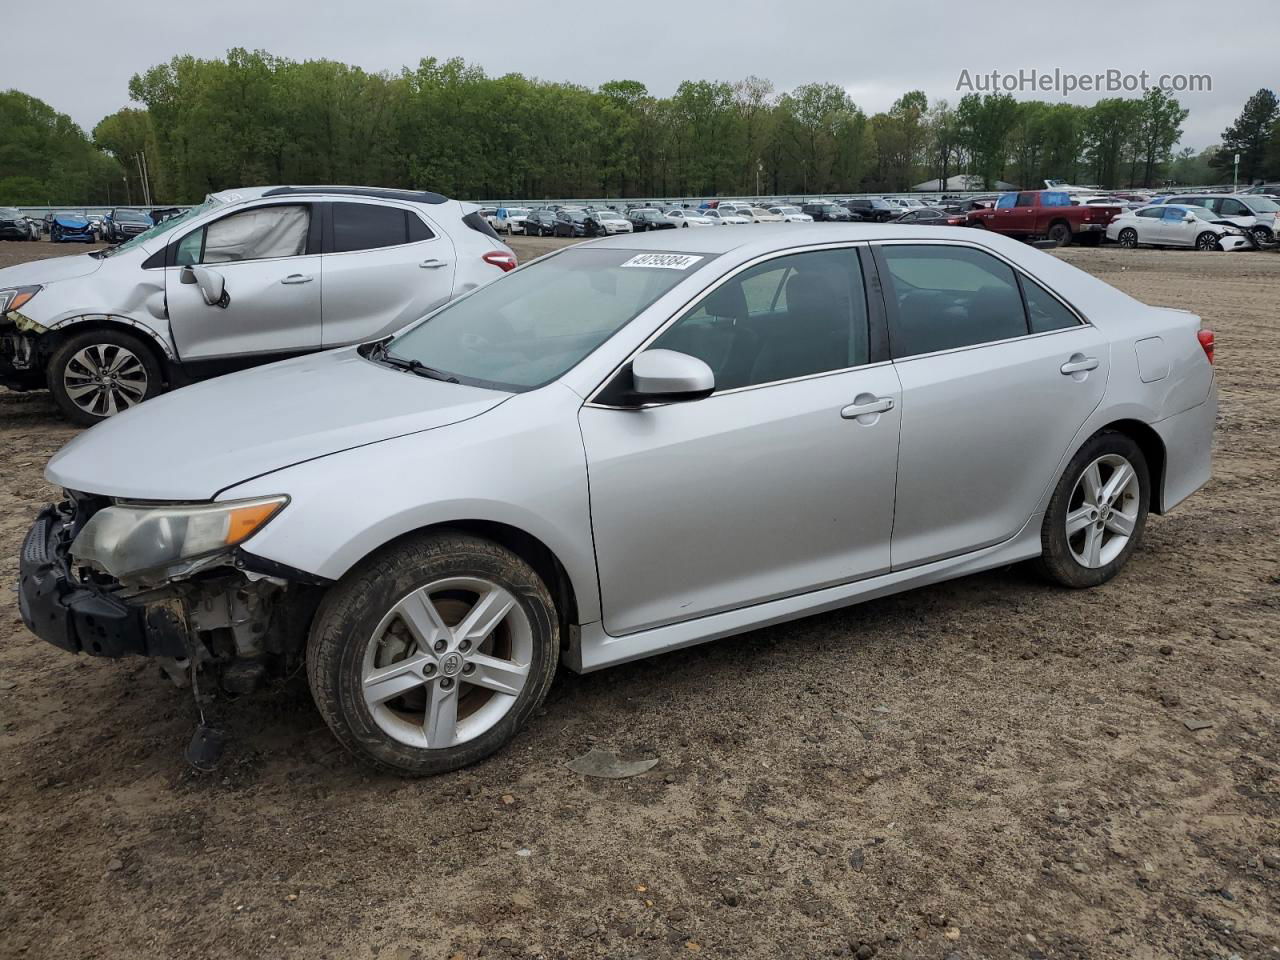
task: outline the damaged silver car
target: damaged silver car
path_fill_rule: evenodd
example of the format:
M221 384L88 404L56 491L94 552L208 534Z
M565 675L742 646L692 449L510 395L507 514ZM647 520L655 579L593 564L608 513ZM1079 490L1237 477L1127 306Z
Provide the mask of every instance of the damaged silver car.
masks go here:
M87 430L52 459L45 474L67 497L41 513L22 548L21 615L34 633L69 651L105 656L152 655L210 711L219 690L242 694L304 665L318 710L342 744L379 767L415 775L449 770L488 755L510 739L546 697L557 662L584 672L1019 561L1033 561L1051 582L1079 589L1116 577L1140 542L1149 512L1169 512L1208 480L1216 404L1212 335L1188 312L1147 306L1054 257L1002 236L943 228L789 224L738 231L671 231L599 240L557 251L461 298L392 337L248 371L180 390Z
M212 194L200 205L134 235L118 246L76 257L56 257L0 269L0 384L20 390L48 387L62 412L74 422L90 426L172 388L256 365L382 336L419 319L437 306L513 269L517 260L474 206L433 193L360 187L279 187L249 188Z

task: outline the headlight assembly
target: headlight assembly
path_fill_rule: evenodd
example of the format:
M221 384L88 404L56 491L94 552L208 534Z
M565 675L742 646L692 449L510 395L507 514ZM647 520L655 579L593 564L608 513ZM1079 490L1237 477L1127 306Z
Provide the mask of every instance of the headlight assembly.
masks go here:
M43 287L37 285L0 289L0 318L11 310L18 310L34 297Z
M154 505L121 503L101 509L90 518L72 544L71 553L79 561L97 568L118 579L153 570L158 571L178 564L227 551L252 536L289 503L286 495L265 498L193 505Z

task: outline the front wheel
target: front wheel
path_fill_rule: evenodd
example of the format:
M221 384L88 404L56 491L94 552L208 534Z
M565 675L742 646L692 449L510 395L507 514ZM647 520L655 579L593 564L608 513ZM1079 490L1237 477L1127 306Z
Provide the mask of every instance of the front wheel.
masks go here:
M1202 251L1216 251L1220 250L1219 242L1217 235L1209 231L1206 231L1197 236L1195 243L1195 249Z
M47 384L57 405L70 420L89 427L158 394L163 388L161 367L154 352L141 339L127 332L114 330L95 330L71 336L54 351L46 369Z
M1074 456L1059 481L1045 515L1041 531L1042 554L1037 563L1043 575L1062 586L1077 588L1101 585L1115 576L1127 561L1142 536L1149 508L1151 491L1148 466L1139 445L1127 435L1106 430L1092 437Z
M1272 242L1273 236L1265 227L1255 226L1250 231L1256 243L1260 246L1268 244Z
M554 675L559 647L558 616L547 587L529 565L505 547L473 536L449 531L414 536L366 560L330 590L317 613L307 647L307 674L317 707L337 739L355 755L377 767L407 775L433 775L477 762L508 742L544 700Z

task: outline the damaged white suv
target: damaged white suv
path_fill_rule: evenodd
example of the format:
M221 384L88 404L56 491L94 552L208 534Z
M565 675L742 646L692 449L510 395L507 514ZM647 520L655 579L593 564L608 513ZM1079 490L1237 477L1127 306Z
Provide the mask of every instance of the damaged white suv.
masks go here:
M435 307L514 268L516 260L475 206L432 193L360 187L284 187L249 188L210 195L202 204L115 247L75 257L57 257L0 269L0 383L13 389L48 388L68 418L89 426L170 388L251 366L382 336L416 320Z

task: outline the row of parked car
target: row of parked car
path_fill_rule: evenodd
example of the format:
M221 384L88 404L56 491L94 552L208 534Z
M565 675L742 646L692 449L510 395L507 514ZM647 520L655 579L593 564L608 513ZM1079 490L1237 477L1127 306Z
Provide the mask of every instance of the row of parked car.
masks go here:
M12 207L0 207L0 240L35 241L47 235L51 242L121 243L180 213L179 208L164 208L148 211L123 208L116 208L104 213L75 213L48 211L42 220L37 220Z
M1158 196L1145 193L1099 193L1073 187L1011 192L967 197L861 197L838 200L812 200L797 204L709 200L696 207L672 204L633 205L621 211L616 208L551 204L538 207L488 207L481 212L498 233L540 236L589 237L650 230L776 222L888 222L932 226L960 226L989 230L1030 240L1048 240L1060 246L1076 243L1093 246L1107 240L1126 246L1151 245L1213 250L1263 249L1275 246L1280 235L1280 206L1272 193L1280 195L1280 185L1262 185L1235 194L1195 193Z

